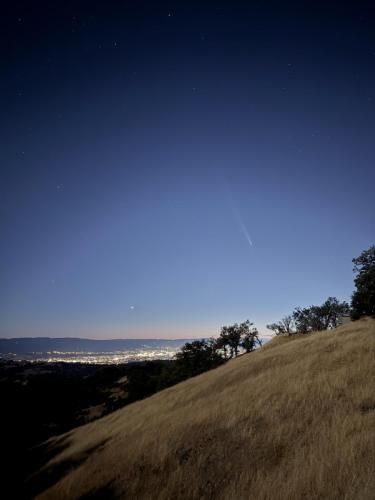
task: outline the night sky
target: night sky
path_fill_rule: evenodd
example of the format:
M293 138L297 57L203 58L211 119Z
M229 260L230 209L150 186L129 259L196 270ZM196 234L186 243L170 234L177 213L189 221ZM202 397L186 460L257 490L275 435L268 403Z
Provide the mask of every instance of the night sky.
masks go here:
M190 337L216 334L221 325L250 318L260 329L297 307L319 303L330 295L349 301L353 287L352 258L375 242L375 7L361 2L318 3L252 2L92 2L7 2L1 4L1 167L0 336L166 337Z

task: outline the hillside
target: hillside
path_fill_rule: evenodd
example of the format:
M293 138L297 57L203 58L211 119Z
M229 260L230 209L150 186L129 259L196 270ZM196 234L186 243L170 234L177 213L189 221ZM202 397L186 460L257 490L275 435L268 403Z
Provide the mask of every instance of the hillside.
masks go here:
M293 338L276 338L260 350L229 362L225 365L173 387L50 441L50 460L33 485L43 490L38 497L43 499L110 498L145 499L303 499L374 499L375 490L375 320L366 319L334 330Z

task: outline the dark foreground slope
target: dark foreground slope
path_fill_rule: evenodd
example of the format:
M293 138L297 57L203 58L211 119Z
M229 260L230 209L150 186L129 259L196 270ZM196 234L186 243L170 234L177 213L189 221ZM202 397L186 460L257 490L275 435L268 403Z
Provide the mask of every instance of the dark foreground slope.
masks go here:
M151 499L302 499L374 499L375 490L375 320L366 319L330 332L323 332L295 338L278 338L257 352L243 356L215 370L189 380L78 429L50 442L50 453L55 455L34 480L34 487L41 489L40 498L47 499L104 498Z

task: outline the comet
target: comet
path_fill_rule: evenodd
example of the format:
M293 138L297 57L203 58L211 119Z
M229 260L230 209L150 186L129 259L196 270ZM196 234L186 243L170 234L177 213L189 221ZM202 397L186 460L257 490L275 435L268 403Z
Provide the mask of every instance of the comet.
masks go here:
M241 215L238 209L235 205L233 201L232 197L230 197L230 204L233 215L236 222L250 248L253 247L253 242L248 229L245 224Z

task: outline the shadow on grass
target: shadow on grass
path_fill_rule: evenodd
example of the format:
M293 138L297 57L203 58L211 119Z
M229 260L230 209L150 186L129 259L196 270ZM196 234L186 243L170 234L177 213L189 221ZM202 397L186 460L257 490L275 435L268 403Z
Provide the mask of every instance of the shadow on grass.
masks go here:
M86 448L73 457L70 457L55 464L46 465L55 457L63 451L69 446L69 435L54 440L52 443L48 441L30 450L30 461L33 465L31 473L25 481L22 498L32 498L54 485L68 473L73 469L84 463L91 454L103 447L108 440L103 440L94 446ZM107 498L110 500L115 497L111 493L109 484L99 490L92 492L82 498L97 500L103 498Z
M97 489L92 490L92 491L80 497L80 500L114 500L117 498L112 487L112 481L111 481L104 486Z

